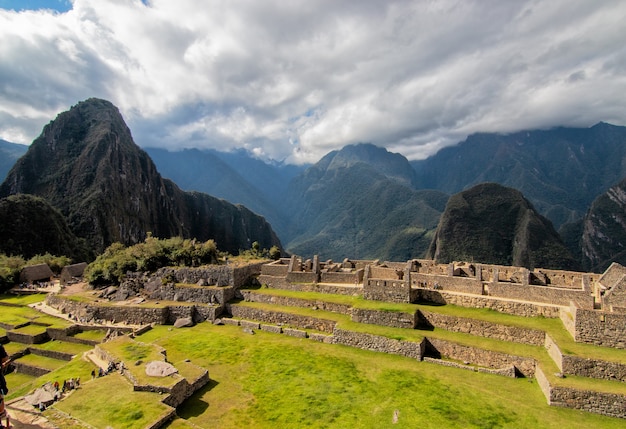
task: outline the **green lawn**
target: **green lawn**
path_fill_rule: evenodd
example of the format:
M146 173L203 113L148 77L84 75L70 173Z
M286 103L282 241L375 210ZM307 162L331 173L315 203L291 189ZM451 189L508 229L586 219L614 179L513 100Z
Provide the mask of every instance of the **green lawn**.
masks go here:
M31 348L38 348L36 349L55 351L72 354L73 355L78 355L90 350L93 348L92 346L76 343L54 340L52 340L45 343L29 346Z
M44 301L47 295L45 294L16 295L10 294L0 294L0 300L3 302L25 306L39 302Z
M158 327L139 338L146 342L154 341L168 349L168 358L173 361L187 359L210 370L212 383L180 407L177 413L195 425L205 428L261 428L332 427L377 428L384 427L455 428L584 428L593 427L612 428L623 427L623 421L571 410L549 407L535 381L526 379L511 379L419 362L411 359L262 332L252 335L244 333L240 327L220 326L204 323L191 328L174 330ZM394 410L398 410L398 427L392 424Z
M72 336L76 338L85 340L98 341L98 342L103 341L106 335L106 330L102 329L98 329L94 330L87 330L79 332Z
M133 392L132 387L125 378L117 373L113 373L104 377L98 378L81 384L80 388L63 400L56 403L54 407L94 427L101 428L112 427L122 429L142 429L154 422L160 417L172 409L161 403L162 396L156 393L138 392Z

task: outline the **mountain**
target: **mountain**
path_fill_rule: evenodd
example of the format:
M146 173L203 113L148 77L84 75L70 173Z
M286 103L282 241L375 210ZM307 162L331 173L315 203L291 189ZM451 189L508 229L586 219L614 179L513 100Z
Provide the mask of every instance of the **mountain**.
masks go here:
M614 261L626 266L626 178L595 199L583 221L583 230L581 242L583 263L584 269L595 272L603 272Z
M577 263L568 251L550 222L538 213L519 191L493 183L484 183L451 196L442 215L427 255L441 263L456 261L474 261L482 263L521 266L529 268L578 269Z
M20 255L28 259L39 254L49 253L59 256L67 256L76 261L90 260L93 256L84 241L76 237L70 229L63 215L43 199L31 195L19 194L0 199L0 252L9 255Z
M0 139L0 181L3 181L8 173L15 163L27 150L28 146L19 144L11 143L7 141Z
M149 232L158 237L183 236L201 240L214 239L221 250L235 253L242 249L250 248L251 242L258 241L263 249L276 245L280 247L279 240L266 220L242 206L236 206L206 194L182 192L173 182L161 177L149 156L134 143L130 132L117 108L107 101L93 98L76 105L45 126L41 135L33 142L24 156L19 159L0 187L0 197L21 193L36 195L46 199L65 216L72 231L78 236L85 239L96 252L100 252L111 243L119 241L125 244L133 244L144 239Z
M626 127L600 123L590 128L557 128L549 130L526 131L509 134L482 133L469 136L466 140L453 147L444 148L435 155L424 160L411 162L416 171L420 187L440 190L452 194L483 182L495 182L521 191L543 215L549 218L558 229L562 225L582 218L595 198L626 176Z
M289 181L295 173L283 166L275 167L253 158L246 152L226 153L210 150L187 149L180 151L171 151L155 148L145 148L147 152L163 176L169 178L184 190L194 190L209 194L236 204L241 204L266 218L280 236L289 220L277 208L284 195Z
M423 256L448 196L438 191L417 191L411 188L414 174L406 158L369 144L360 144L344 148L330 153L291 181L285 202L285 210L294 221L285 240L288 251L303 255L319 254L322 258L339 260L345 257L402 260Z

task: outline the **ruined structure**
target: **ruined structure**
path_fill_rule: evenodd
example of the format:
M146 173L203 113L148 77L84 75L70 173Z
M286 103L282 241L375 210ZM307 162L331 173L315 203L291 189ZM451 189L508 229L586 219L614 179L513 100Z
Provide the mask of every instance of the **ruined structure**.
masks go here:
M512 355L503 347L492 349L429 335L433 328L501 341L543 347L560 372L558 377L577 376L626 383L626 360L618 356L603 360L591 354L579 356L562 349L547 331L529 327L526 323L506 324L491 319L436 311L436 306L397 306L389 310L383 306L347 304L342 300L325 299L323 294L339 294L392 303L451 305L474 308L485 308L518 316L558 318L575 341L626 350L626 268L615 263L603 274L504 266L462 262L439 264L431 260L415 259L400 263L365 260L321 261L318 256L308 259L295 256L267 263L207 266L196 268L163 268L154 273L130 273L120 287L101 292L99 302L87 302L57 295L48 296L48 304L83 321L111 320L138 324L143 323L173 324L182 317L197 323L205 320L241 326L248 331L256 329L324 342L401 355L423 361L512 377L531 377L536 379L549 404L579 409L626 419L626 396L562 386L553 381L557 374L546 373L532 354ZM334 317L325 317L324 312L341 313L352 322L421 331L412 339L399 339L342 327ZM273 289L321 293L315 297L276 293ZM288 307L305 307L317 311L308 315L290 311ZM141 305L149 301L160 305Z
M450 304L478 308L489 308L506 313L523 316L560 317L573 337L577 341L618 348L626 348L626 268L615 263L603 274L543 269L530 270L526 268L461 262L439 264L432 260L413 259L404 263L372 261L319 262L317 257L304 261L296 256L264 265L258 281L275 288L289 289L302 288L298 283L306 283L305 289L326 292L362 295L365 299L394 302Z

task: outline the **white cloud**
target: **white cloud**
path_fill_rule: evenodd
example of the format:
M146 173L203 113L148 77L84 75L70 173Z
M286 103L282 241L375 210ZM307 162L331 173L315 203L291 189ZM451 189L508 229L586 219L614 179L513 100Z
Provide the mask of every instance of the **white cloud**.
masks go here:
M107 98L121 109L138 144L168 147L211 147L223 150L242 146L260 155L297 162L314 162L329 151L354 142L373 142L412 158L422 158L477 131L505 131L562 125L587 126L601 120L625 125L626 87L625 4L620 1L437 1L284 1L100 0L74 0L72 10L62 14L46 11L0 12L0 137L27 144L55 114L91 96Z

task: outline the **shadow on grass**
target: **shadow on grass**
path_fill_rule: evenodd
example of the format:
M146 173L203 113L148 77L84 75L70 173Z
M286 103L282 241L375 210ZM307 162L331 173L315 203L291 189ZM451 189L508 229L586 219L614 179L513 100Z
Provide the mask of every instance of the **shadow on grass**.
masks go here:
M218 381L211 379L206 385L197 391L181 405L178 407L177 412L178 416L184 419L188 419L193 417L197 417L203 414L208 409L209 405L207 402L202 399L203 395L218 385Z

